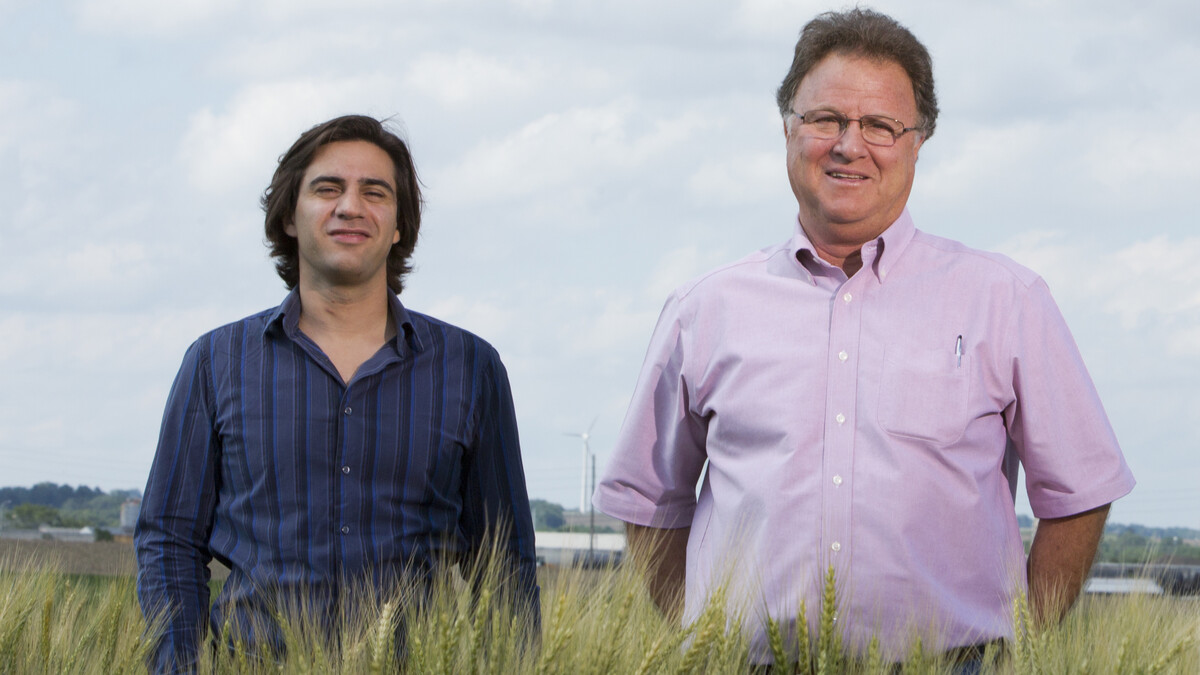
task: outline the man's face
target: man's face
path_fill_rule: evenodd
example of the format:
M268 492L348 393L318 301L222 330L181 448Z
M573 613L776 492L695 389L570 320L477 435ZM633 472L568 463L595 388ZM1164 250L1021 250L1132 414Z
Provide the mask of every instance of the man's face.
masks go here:
M799 205L800 222L816 246L858 247L875 238L901 215L912 186L918 151L923 139L918 131L903 134L892 147L871 146L864 141L860 126L852 121L839 139L817 139L794 116L785 120L788 176ZM907 127L917 126L918 118L911 82L902 67L892 61L875 61L856 55L830 54L809 71L799 85L791 109L800 114L813 110L834 110L854 120L864 115L880 115L900 120Z
M360 287L381 283L386 286L386 259L391 246L399 240L397 228L397 198L394 163L384 150L367 141L344 141L327 144L318 150L303 176L292 221L286 227L286 232L298 240L300 284L318 287Z

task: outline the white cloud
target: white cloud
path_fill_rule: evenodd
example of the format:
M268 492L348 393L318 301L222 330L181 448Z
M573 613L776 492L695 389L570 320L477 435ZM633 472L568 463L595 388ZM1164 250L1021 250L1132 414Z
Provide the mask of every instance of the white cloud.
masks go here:
M688 187L700 203L717 203L728 205L759 202L777 195L781 189L787 189L785 161L782 150L776 153L764 152L740 154L704 161L688 179Z
M470 331L491 342L504 339L516 328L514 324L517 320L509 303L478 297L472 297L457 294L434 299L428 307L422 307L420 311L442 320Z
M185 31L193 30L218 18L231 14L244 5L243 0L173 0L166 2L155 0L78 0L75 9L80 24L87 30L125 35L151 35L163 37Z
M647 302L656 303L656 308L660 307L672 291L686 282L731 261L723 250L702 249L692 243L669 251L659 257L657 261L652 267L653 273L650 281L646 286L643 296Z
M957 202L977 193L979 186L984 185L999 192L1006 183L1022 180L1034 173L1034 168L1043 165L1036 158L1042 153L1055 134L1041 122L1019 121L1005 126L980 126L965 130L961 136L952 138L936 135L930 140L931 146L923 149L923 158L932 152L936 154L936 162L930 167L919 158L916 183L923 195L933 202L949 200Z
M1143 315L1158 315L1185 320L1188 315L1200 326L1200 267L1195 264L1200 257L1200 237L1191 237L1175 240L1161 235L1149 240L1137 242L1113 255L1110 268L1106 270L1097 270L1097 277L1109 280L1105 292L1109 295L1103 306L1109 311L1118 314L1126 325L1135 325Z
M572 109L562 113L549 113L500 140L485 140L473 149L456 165L446 171L440 182L455 187L457 199L478 203L499 200L522 200L533 194L585 194L614 172L626 172L657 160L681 147L708 123L699 114L689 113L647 122L640 114L634 101L625 99L602 107ZM650 127L643 131L637 128L640 123Z
M523 97L539 86L540 68L537 63L527 62L516 65L504 63L498 58L466 49L462 49L454 53L428 53L417 57L409 67L406 82L414 89L424 93L448 108L473 106L481 116L487 114L487 109L497 101Z
M349 112L380 110L378 101L390 87L388 82L380 77L362 76L326 81L301 80L251 85L239 92L221 114L206 108L195 113L189 121L189 127L180 145L180 157L193 184L204 191L220 192L268 182L278 158L304 130L326 119Z
M803 25L817 14L830 8L825 4L810 0L798 2L794 0L740 0L736 8L733 21L736 26L748 34L790 38L794 41ZM786 68L787 64L781 64L781 68Z
M1059 234L1039 232L1022 235L1001 248L1005 253L1044 276L1061 303L1099 309L1104 313L1116 317L1125 331L1152 330L1168 351L1177 356L1200 356L1200 306L1200 267L1194 263L1200 256L1200 237L1170 237L1162 235L1135 242L1115 251L1098 251L1096 245L1068 238Z
M182 310L143 312L73 312L13 311L0 315L0 335L6 336L0 343L0 367L6 370L22 367L30 355L45 352L55 354L52 370L56 373L73 372L77 375L104 373L119 377L122 372L130 376L147 369L153 370L167 364L172 371L178 364L187 345L204 332L226 321L227 312L217 307L193 307Z
M544 17L550 14L555 8L558 3L554 0L510 0L515 7L528 14L535 17Z
M61 173L51 164L63 161L73 143L81 141L76 133L79 116L79 103L38 82L17 80L0 80L0 152L13 151L16 168L21 172L22 188L26 190L49 179L61 180Z
M40 277L54 279L55 291L61 293L77 292L81 288L87 288L94 293L98 287L119 292L123 287L141 283L149 278L153 270L153 262L143 242L114 241L108 242L86 243L72 250L50 252L40 251L35 259L25 262L22 266L31 272L35 268L41 272ZM20 289L22 280L34 278L32 274L18 273L19 278L13 279L6 274L5 285L10 288Z
M607 362L631 350L640 351L648 339L657 314L657 308L650 310L642 303L620 291L598 289L593 291L581 290L570 293L568 298L562 298L559 303L565 317L569 317L559 334L563 358L582 358ZM588 307L585 311L570 309Z
M1144 199L1155 199L1194 191L1200 179L1200 110L1165 111L1161 115L1144 110L1124 110L1117 113L1071 125L1073 135L1087 139L1087 151L1078 157L1078 168L1101 190L1098 194L1121 200L1126 195L1135 194Z

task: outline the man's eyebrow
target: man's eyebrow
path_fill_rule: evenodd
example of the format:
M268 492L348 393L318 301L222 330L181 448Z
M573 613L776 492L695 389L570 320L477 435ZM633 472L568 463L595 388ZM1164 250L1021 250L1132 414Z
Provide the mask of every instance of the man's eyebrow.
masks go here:
M364 178L359 180L359 186L376 186L385 188L390 193L394 195L395 191L391 183L385 180L376 178Z
M320 175L313 178L308 184L310 187L322 183L330 183L344 187L346 182L343 178L335 176Z

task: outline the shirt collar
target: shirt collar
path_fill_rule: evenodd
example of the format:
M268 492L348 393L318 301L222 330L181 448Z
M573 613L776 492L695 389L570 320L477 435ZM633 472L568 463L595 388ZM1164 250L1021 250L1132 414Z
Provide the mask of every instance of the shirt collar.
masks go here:
M891 268L912 239L915 233L915 226L906 207L898 219L876 238L865 243L862 247L863 269L869 269L881 283L885 280ZM834 267L820 258L797 217L794 234L789 245L793 259L807 277L809 281L813 281L814 273L821 274L826 271L832 271Z
M423 348L410 314L402 304L397 295L389 290L388 299L390 314L395 325L395 336L391 342L397 354L402 355L409 349L419 353ZM292 290L274 311L264 328L264 335L285 336L295 341L299 332L298 326L301 312L299 288Z

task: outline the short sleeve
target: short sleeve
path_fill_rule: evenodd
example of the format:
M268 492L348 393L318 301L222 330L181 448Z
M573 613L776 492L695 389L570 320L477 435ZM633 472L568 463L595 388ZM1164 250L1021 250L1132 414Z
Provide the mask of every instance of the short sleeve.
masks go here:
M1009 435L1025 469L1027 493L1035 515L1040 518L1065 517L1107 504L1129 493L1135 483L1084 362L1060 312L1043 280L1039 279L1028 287L1009 332L1015 402L1006 412Z
M696 487L706 459L706 424L691 410L687 376L687 322L678 295L671 295L659 318L611 459L592 501L597 509L629 523L666 529L690 527L696 504Z

